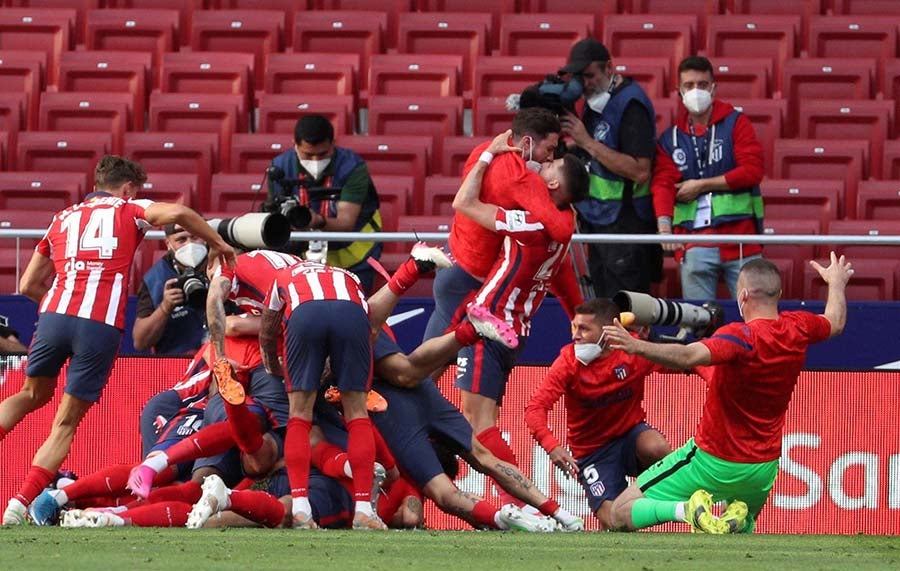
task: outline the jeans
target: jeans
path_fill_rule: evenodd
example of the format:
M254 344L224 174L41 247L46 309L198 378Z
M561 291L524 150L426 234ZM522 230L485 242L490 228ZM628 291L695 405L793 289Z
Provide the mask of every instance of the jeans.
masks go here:
M722 274L733 300L737 297L737 281L739 272L743 264L753 259L762 258L761 253L725 262L721 260L719 247L694 247L685 251L681 264L680 271L683 298L691 300L711 300L716 298L716 291L720 273Z

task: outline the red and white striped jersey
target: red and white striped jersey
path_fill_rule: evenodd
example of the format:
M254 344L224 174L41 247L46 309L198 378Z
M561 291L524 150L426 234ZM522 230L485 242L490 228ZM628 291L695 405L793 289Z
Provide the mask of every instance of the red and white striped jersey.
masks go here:
M368 312L368 306L361 288L359 280L353 273L342 269L317 263L305 261L297 265L279 272L266 300L267 307L275 312L284 309L284 320L289 319L291 312L303 303L320 300L342 300L351 301L360 305Z
M232 268L220 265L214 273L229 279L232 285L230 297L243 311L259 316L265 306L264 302L277 273L281 270L294 266L302 261L299 257L269 250L256 250L238 256L236 266Z
M475 298L475 303L485 306L496 316L502 319L516 331L519 336L529 335L531 317L537 311L547 292L550 282L565 261L570 239L563 243L552 241L544 226L537 218L527 211L498 208L495 223L495 231L505 237L501 254Z
M45 235L35 248L38 253L51 259L56 272L52 285L41 302L40 312L51 312L89 319L122 329L125 324L124 308L127 297L126 288L134 254L150 225L145 219L145 211L153 201L121 198L101 193L56 213Z

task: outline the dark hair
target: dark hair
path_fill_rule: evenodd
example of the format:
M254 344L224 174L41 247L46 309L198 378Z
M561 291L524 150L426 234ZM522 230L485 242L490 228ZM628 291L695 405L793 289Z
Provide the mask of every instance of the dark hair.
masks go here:
M298 120L295 126L294 135L294 140L297 145L304 141L312 145L316 145L325 142L332 142L334 139L334 128L327 118L320 115L307 115Z
M585 199L589 196L590 184L590 178L585 163L578 157L571 153L566 153L563 158L562 173L565 187L570 196L572 202L579 202Z
M130 182L137 186L141 186L147 181L147 176L143 168L137 163L117 155L104 155L96 165L94 173L94 184L97 189L113 189L117 188L123 184Z
M682 73L689 70L701 72L708 72L714 81L715 77L713 67L709 59L702 56L688 56L681 61L678 67L678 74L679 78Z
M608 298L595 298L578 305L575 309L576 315L593 315L595 320L602 325L612 324L614 318L618 318L622 310L615 302Z
M511 127L514 139L518 139L526 135L531 135L537 140L542 140L551 134L557 134L561 132L561 126L557 115L547 109L540 107L529 107L518 111L513 119Z

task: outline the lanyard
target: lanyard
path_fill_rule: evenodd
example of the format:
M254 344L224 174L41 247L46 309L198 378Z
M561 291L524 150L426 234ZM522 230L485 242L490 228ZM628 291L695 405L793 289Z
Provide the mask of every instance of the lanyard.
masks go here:
M698 140L694 130L693 123L689 121L689 128L696 162L698 171L699 178L705 178L705 167L711 165L710 156L708 156L704 165L703 155L698 144ZM711 130L708 127L706 134L702 139L703 145L703 149L705 152L712 143L708 139Z

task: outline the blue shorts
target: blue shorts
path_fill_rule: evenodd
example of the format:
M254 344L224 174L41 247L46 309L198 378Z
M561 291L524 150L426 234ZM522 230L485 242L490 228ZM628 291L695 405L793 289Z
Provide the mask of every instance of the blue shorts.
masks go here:
M92 320L54 313L42 313L39 317L37 328L28 355L26 375L30 377L57 377L66 360L70 358L64 391L71 396L86 401L97 402L105 386L119 350L122 332L117 328Z
M313 518L321 528L330 529L344 529L350 526L355 510L355 506L350 493L345 486L335 479L322 474L315 469L311 469L308 487L308 496L312 511Z
M262 365L251 371L247 392L249 396L247 403L258 415L261 410L268 425L268 429L274 430L286 427L289 415L289 404L284 381L278 377L268 374Z
M187 438L195 433L203 427L205 409L188 408L171 417L163 429L156 442L147 453L162 452ZM189 478L193 468L193 460L177 464L176 468L178 479Z
M421 488L444 471L429 438L440 439L452 452L470 452L472 444L472 428L461 412L442 395L434 383L427 380L414 389L399 388L377 379L373 387L388 401L388 410L370 415L395 457L399 467Z
M335 406L325 401L320 395L316 400L313 411L313 424L321 429L326 441L344 450L347 450L348 434L344 418L338 411Z
M373 361L376 362L385 357L398 353L403 353L403 350L391 336L383 328L376 337L373 343Z
M317 391L321 384L321 379L326 359L330 357L330 366L337 387L343 391L367 391L371 383L372 353L368 316L362 306L350 301L334 300L305 302L292 312L286 327L287 385L289 391Z
M286 468L280 468L269 476L266 483L266 492L275 497L280 498L284 496L290 495L290 486Z
M443 335L451 324L460 320L467 303L483 285L481 281L473 277L458 265L454 265L449 268L437 270L433 285L433 294L435 306L426 326L423 341Z
M456 379L454 384L457 388L495 400L500 405L505 392L506 384L509 376L517 362L521 352L524 348L527 338L519 336L519 346L515 349L511 349L496 341L484 339L471 346L463 347L458 354Z
M183 407L182 401L175 390L165 390L153 396L145 405L141 412L139 425L142 447L142 458L146 458L151 449L156 445L165 426Z
M608 443L593 453L577 460L579 471L578 479L586 493L591 511L595 513L605 501L612 501L627 488L626 476L637 477L643 470L636 452L636 442L639 435L653 428L644 422L640 422L634 426L624 435Z

